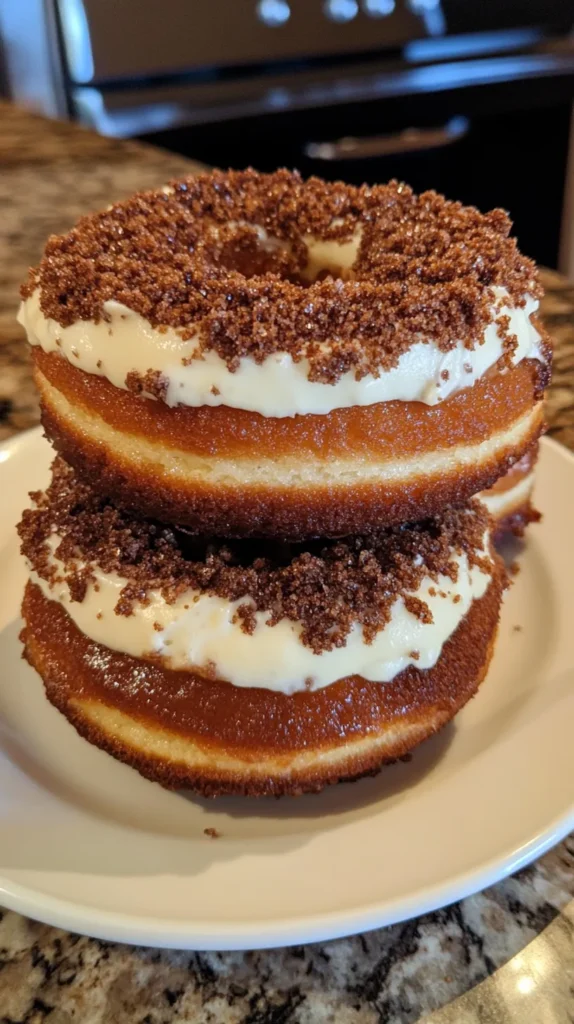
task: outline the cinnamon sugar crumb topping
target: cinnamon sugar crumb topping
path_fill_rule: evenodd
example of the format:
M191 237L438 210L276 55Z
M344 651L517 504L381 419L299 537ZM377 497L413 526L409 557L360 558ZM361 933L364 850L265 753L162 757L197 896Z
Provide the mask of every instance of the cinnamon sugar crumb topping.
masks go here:
M171 189L139 193L105 211L82 218L68 234L49 238L41 264L32 270L21 292L25 299L39 286L42 312L65 327L79 320L105 320L104 302L120 301L158 328L174 327L185 341L200 332L196 357L214 349L234 372L245 355L260 364L271 352L288 352L295 362L307 359L309 380L333 383L350 370L359 378L395 367L401 354L420 338L431 338L446 352L459 342L472 350L492 318L493 286L505 286L516 305L523 305L525 293L541 296L535 264L521 255L510 233L511 221L501 209L484 214L432 192L415 195L409 187L395 181L371 187L308 179L282 169L268 176L249 170L209 173L172 183ZM308 254L304 237L347 242L360 230L361 239L357 258L347 280L326 273L311 284L302 277ZM270 251L261 247L257 229L263 228L280 246ZM501 316L498 329L510 353L514 343Z
M256 611L267 612L269 626L287 618L301 625L301 641L318 654L344 645L351 628L359 622L367 644L388 624L393 603L401 596L408 611L425 624L433 621L429 606L413 594L427 575L436 581L441 574L456 582L458 569L455 557L465 552L470 563L491 574L493 562L481 552L489 517L480 502L446 510L443 514L416 524L405 524L362 537L297 544L257 541L206 541L183 530L124 513L75 478L72 471L60 458L54 462L52 483L46 492L33 493L34 508L24 511L19 528L23 552L39 576L51 583L59 577L48 542L56 534L60 539L54 555L60 562L74 601L82 601L96 566L106 573L116 573L127 579L115 609L116 614L130 616L135 605L146 603L152 590L159 590L167 602L173 602L190 589L239 603L235 619L247 634L254 629Z
M134 370L129 372L126 376L125 384L127 390L137 395L145 394L153 397L159 400L165 400L167 396L169 381L160 371L149 369L144 375Z

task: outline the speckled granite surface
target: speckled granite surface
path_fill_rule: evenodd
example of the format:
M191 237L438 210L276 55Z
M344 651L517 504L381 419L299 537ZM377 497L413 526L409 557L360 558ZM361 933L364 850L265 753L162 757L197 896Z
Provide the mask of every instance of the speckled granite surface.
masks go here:
M254 953L191 953L145 950L94 941L31 922L11 912L0 913L0 1023L7 1024L254 1024L409 1024L423 1020L431 1024L562 1024L574 1021L574 841L572 837L521 874L457 905L404 924L324 945ZM140 188L152 186L194 167L187 161L146 147L100 139L71 126L50 123L0 105L0 439L36 423L38 416L25 347L14 319L18 288L27 266L37 259L47 234L65 229L81 214ZM556 274L547 273L544 317L557 343L555 376L548 403L551 434L574 450L574 288Z

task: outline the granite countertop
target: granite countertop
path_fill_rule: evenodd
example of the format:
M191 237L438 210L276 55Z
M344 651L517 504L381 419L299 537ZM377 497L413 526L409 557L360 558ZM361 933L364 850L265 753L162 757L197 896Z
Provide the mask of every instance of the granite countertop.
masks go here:
M207 1024L406 1024L423 1021L427 1024L563 1024L574 1021L574 838L570 837L534 865L488 890L448 908L399 925L331 943L273 951L241 953L191 953L135 948L78 937L0 910L0 1021L4 1024ZM36 261L48 233L66 230L78 215L197 167L188 160L137 144L107 140L73 126L47 121L0 104L0 439L38 423L38 409L22 334L15 321L19 285L28 265ZM551 434L574 450L574 288L556 273L546 272L543 316L556 342L555 374L547 408Z

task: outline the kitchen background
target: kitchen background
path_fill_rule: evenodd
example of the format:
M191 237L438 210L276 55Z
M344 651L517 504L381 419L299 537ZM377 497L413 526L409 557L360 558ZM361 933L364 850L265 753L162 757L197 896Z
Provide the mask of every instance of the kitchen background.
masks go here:
M484 209L500 204L511 212L522 249L546 265L574 274L574 145L569 141L574 84L574 0L160 0L0 0L0 90L17 102L48 115L76 120L110 136L141 138L210 164L268 169L283 165L328 178L373 182L399 176L419 190L431 187Z
M240 0L0 0L0 92L32 110L92 126L107 136L144 139L171 149L174 155L100 138L0 105L0 438L8 438L37 423L38 410L26 352L14 318L19 283L50 231L60 231L83 212L189 169L176 153L224 166L298 166L304 173L371 182L398 175L419 188L434 187L484 208L500 203L512 212L522 247L541 262L574 276L574 150L568 162L571 112L574 95L574 0ZM15 1024L133 1024L137 1022L308 1022L399 1023L483 1024L563 1024L574 1019L574 837L570 837L530 868L484 892L421 918L338 942L259 953L189 953L139 949L79 937L0 910L0 1021ZM555 371L547 411L552 435L574 451L574 288L560 276L544 270L544 320L556 343Z

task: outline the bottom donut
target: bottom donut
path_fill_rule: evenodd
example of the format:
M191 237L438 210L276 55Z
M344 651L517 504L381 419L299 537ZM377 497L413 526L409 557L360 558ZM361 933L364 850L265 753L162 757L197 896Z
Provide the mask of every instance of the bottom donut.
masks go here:
M82 635L62 606L45 598L38 587L28 583L23 606L25 624L22 635L27 660L41 675L48 698L86 739L166 788L190 788L206 796L237 794L253 796L315 793L331 784L377 773L384 764L403 756L450 721L478 689L488 669L496 635L503 584L502 570L496 571L485 594L474 603L452 636L447 640L435 665L422 671L411 665L388 683L371 682L354 675L316 691L288 695L258 688L247 689L180 671L173 671L108 649ZM142 674L147 676L146 692L154 697L141 700Z
M381 529L371 535L298 543L205 539L118 508L86 484L59 458L48 490L32 494L33 507L24 511L19 531L30 574L23 605L25 656L42 677L48 698L88 740L168 788L189 787L203 794L279 795L318 791L326 785L377 771L385 762L401 757L448 722L477 690L486 672L493 647L505 577L503 564L490 542L491 520L480 501L446 509L425 521Z

